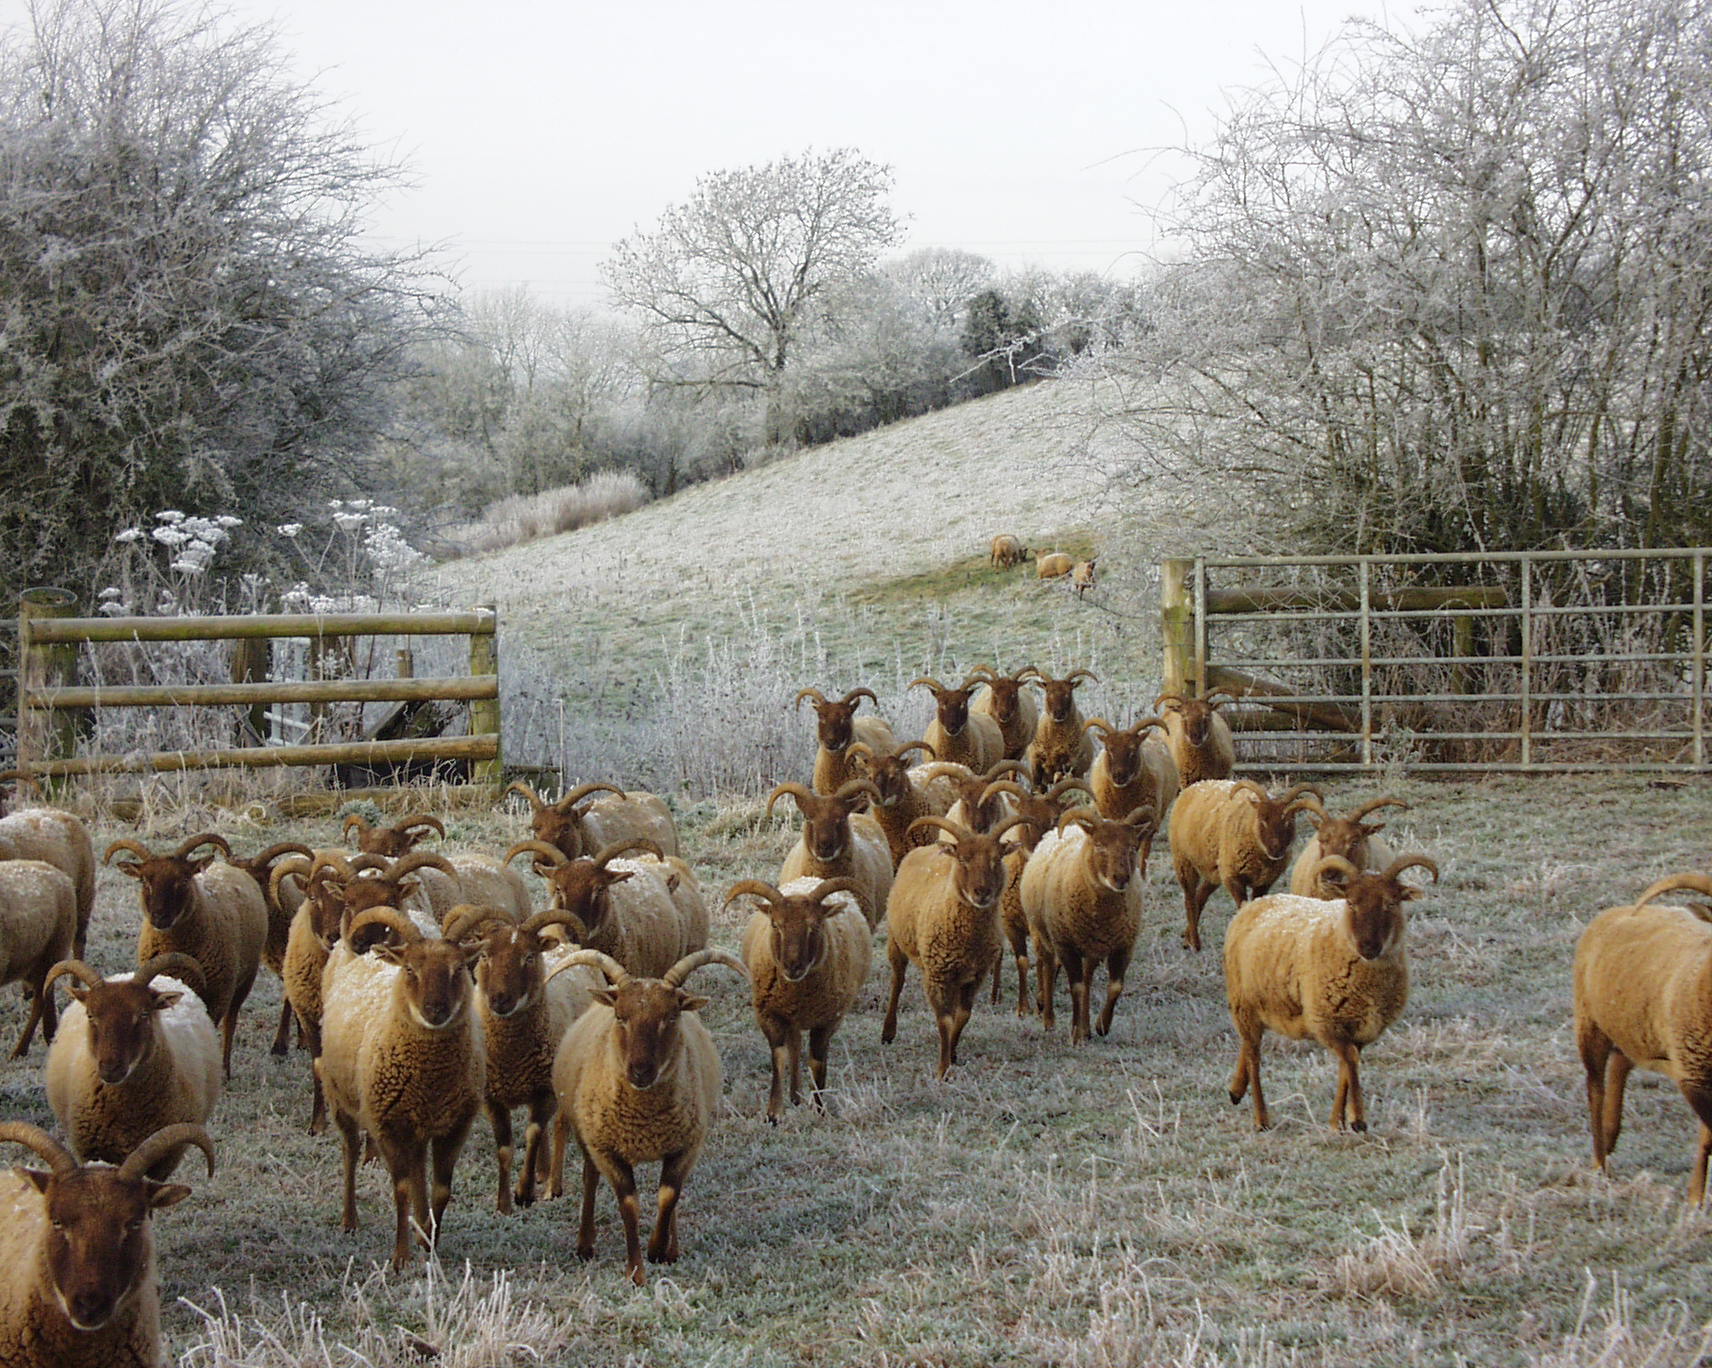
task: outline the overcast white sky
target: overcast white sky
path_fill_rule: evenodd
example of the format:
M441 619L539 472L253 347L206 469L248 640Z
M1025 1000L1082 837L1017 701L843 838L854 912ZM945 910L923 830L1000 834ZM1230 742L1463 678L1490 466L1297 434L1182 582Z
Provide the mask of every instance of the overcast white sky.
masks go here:
M807 148L851 145L896 170L895 208L910 219L906 244L967 247L1004 263L1121 272L1152 240L1142 205L1157 202L1176 166L1149 151L1204 134L1225 92L1265 79L1268 60L1287 66L1322 45L1346 16L1409 18L1415 0L1073 0L1065 4L1000 0L695 0L614 0L557 7L534 0L223 0L235 17L273 20L302 72L353 112L374 142L397 149L413 164L419 187L389 204L374 226L384 239L444 241L466 289L524 284L555 303L601 304L597 265L614 242L687 195L702 172L763 162ZM0 0L0 23L20 22L25 0Z

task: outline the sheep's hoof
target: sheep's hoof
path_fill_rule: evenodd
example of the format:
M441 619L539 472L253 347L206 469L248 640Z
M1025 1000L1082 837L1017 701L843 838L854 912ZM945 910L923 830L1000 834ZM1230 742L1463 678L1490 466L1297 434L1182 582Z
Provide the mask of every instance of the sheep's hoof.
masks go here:
M766 1116L766 1120L768 1124L775 1127L780 1124L780 1115L770 1109Z
M585 1262L592 1261L595 1256L595 1250L592 1244L586 1246L579 1244L576 1249L576 1255L578 1259Z
M286 1042L276 1040L270 1047L270 1054L276 1058L284 1058L288 1054L289 1048Z
M1365 1120L1357 1120L1351 1124L1351 1129L1358 1133L1364 1133L1369 1129Z
M528 1207L533 1205L536 1199L533 1193L526 1194L522 1192L518 1192L514 1197L515 1204L519 1207Z
M644 1265L638 1263L627 1270L627 1276L638 1288L645 1285L646 1278Z
M1246 1090L1240 1091L1233 1089L1227 1089L1227 1094L1232 1105L1239 1105L1245 1095Z

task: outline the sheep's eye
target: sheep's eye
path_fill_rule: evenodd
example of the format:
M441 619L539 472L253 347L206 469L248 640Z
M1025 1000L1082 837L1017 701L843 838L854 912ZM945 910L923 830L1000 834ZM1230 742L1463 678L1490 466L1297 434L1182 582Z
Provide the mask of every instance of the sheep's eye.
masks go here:
M63 1232L65 1228L65 1223L61 1220L56 1218L51 1223L53 1230Z
M126 1228L130 1231L137 1231L143 1226L143 1218L139 1216L127 1222Z

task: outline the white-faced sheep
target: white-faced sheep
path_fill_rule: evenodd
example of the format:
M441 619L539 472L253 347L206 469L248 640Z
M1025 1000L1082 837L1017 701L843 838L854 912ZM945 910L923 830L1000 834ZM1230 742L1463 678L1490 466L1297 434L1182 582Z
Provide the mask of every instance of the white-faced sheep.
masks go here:
M1360 1050L1376 1039L1402 1012L1408 995L1404 903L1421 896L1422 890L1399 879L1402 871L1419 865L1438 878L1437 866L1424 855L1403 855L1381 873L1365 873L1337 855L1323 859L1317 877L1342 893L1336 900L1277 893L1243 904L1227 930L1224 955L1229 1006L1240 1043L1238 1063L1228 1091L1234 1105L1252 1088L1255 1127L1264 1130L1271 1124L1260 1080L1259 1045L1266 1028L1296 1039L1314 1038L1339 1060L1339 1080L1331 1118L1332 1128L1366 1131L1367 1121L1359 1074Z
M661 858L660 848L650 840L627 838L615 842L592 856L566 860L556 847L533 841L518 842L505 855L508 862L524 852L532 855L534 871L548 882L552 908L571 914L585 929L581 938L587 948L601 950L639 975L656 974L707 943L709 915L699 885L688 865L676 857ZM624 859L630 851L643 853Z
M1036 681L1044 691L1044 702L1034 736L1022 757L1035 787L1044 788L1063 778L1086 776L1094 758L1094 744L1087 732L1084 717L1075 699L1075 691L1086 680L1098 681L1093 672L1085 668L1075 668L1061 679L1037 673Z
M1170 749L1178 769L1180 785L1184 788L1205 780L1229 778L1235 766L1235 747L1230 727L1217 712L1220 699L1237 697L1226 689L1214 689L1196 698L1186 698L1174 693L1162 693L1155 701L1155 708L1162 707Z
M1003 735L997 722L990 716L971 712L970 703L977 680L967 679L955 689L929 677L912 680L908 688L926 687L935 697L936 711L922 738L930 745L939 761L962 764L982 774L1004 758L1005 747Z
M1094 557L1089 559L1076 561L1071 570L1071 582L1079 599L1097 585L1097 561Z
M355 955L329 960L323 990L323 1053L317 1066L331 1114L343 1140L343 1230L357 1229L355 1178L364 1133L372 1139L392 1179L396 1217L392 1264L396 1270L411 1260L410 1226L413 1216L430 1248L435 1244L450 1197L456 1161L485 1096L486 1046L480 1017L474 1010L467 949L443 938L429 938L398 909L377 907L353 919L347 934ZM380 940L365 954L366 937L381 929L397 939Z
M887 903L888 950L892 979L881 1043L891 1043L896 1034L899 1001L910 962L920 966L927 998L936 1021L940 1044L936 1077L943 1079L952 1065L980 983L991 970L1001 948L1000 905L1008 877L1002 837L1024 819L1011 817L981 835L941 817L924 817L916 824L945 831L954 839L911 850L900 866Z
M283 963L291 925L301 894L294 898L287 893L289 883L276 888L272 878L274 863L289 854L313 860L314 851L299 843L279 843L269 846L250 858L230 857L227 862L251 875L262 893L268 916L268 932L263 954L263 963L283 980ZM288 1052L292 1011L289 1001L282 996L281 1013L271 1053L282 1057Z
M1384 823L1363 822L1363 818L1381 808L1392 806L1407 810L1410 804L1394 797L1382 797L1365 803L1344 816L1334 816L1312 806L1305 811L1308 819L1316 828L1315 835L1307 841L1290 870L1289 891L1298 895L1314 897L1336 897L1335 893L1323 891L1314 883L1314 873L1325 856L1338 855L1363 870L1383 869L1396 857L1391 848L1378 834Z
M971 713L989 716L999 725L1004 745L1004 759L1020 759L1034 736L1040 711L1026 684L1039 672L1032 666L1026 666L1012 675L1000 674L987 665L978 665L970 677L981 681L982 686L975 694L970 705Z
M657 1220L648 1247L649 1262L675 1262L679 1256L677 1208L684 1186L698 1159L718 1105L723 1076L718 1051L697 1013L709 1000L686 992L682 984L702 966L718 963L744 974L742 963L727 951L705 948L677 962L658 978L635 978L610 957L592 950L575 951L566 964L592 963L606 972L612 986L595 990L595 1003L578 1019L562 1041L553 1067L561 1117L574 1133L584 1154L581 1218L576 1253L584 1260L594 1257L594 1205L599 1176L604 1176L615 1192L625 1233L627 1275L639 1286L645 1281L634 1168L642 1162L661 1162Z
M1102 818L1094 808L1074 808L1062 814L1056 828L1042 837L1024 867L1021 890L1022 907L1037 956L1040 1009L1045 1030L1055 1026L1054 989L1058 965L1064 965L1072 1002L1071 1043L1084 1043L1090 1036L1091 993L1095 969L1103 960L1107 970L1107 999L1093 1030L1104 1037L1109 1031L1140 927L1144 865L1140 851L1156 825L1152 807L1141 807L1114 822Z
M1006 569L1023 563L1031 554L1029 548L1022 543L1021 539L1011 534L997 534L990 541L990 561L993 569Z
M802 1032L808 1032L809 1064L815 1107L822 1111L829 1043L865 984L872 953L872 933L853 894L855 880L842 878L826 880L798 879L778 888L759 880L740 880L727 893L727 904L743 895L762 900L741 933L741 956L750 976L755 1017L771 1051L772 1073L766 1116L775 1125L782 1116L786 1078L792 1105L800 1103L800 1057Z
M29 1007L28 1019L11 1057L20 1059L26 1052L39 1022L43 1025L45 1038L52 1039L57 1029L57 1007L44 985L53 966L70 955L76 938L77 902L74 881L56 866L36 859L0 860L0 984L19 982Z
M519 792L531 802L531 838L556 846L570 860L625 839L652 840L668 857L680 854L678 835L670 810L659 796L643 790L625 790L609 783L593 782L580 785L552 803L547 803L531 786L514 781L505 792ZM593 794L605 791L610 797L591 799Z
M1700 1123L1698 1145L1688 1190L1688 1202L1697 1207L1704 1201L1709 1157L1712 1153L1712 1036L1712 927L1698 909L1655 902L1669 892L1688 891L1712 897L1712 877L1689 871L1665 877L1651 884L1635 903L1606 908L1591 920L1578 940L1573 969L1575 1037L1584 1070L1595 1167L1603 1171L1620 1135L1626 1081L1635 1066L1664 1074L1676 1084Z
M1186 911L1185 947L1200 951L1199 920L1214 889L1223 887L1237 907L1268 892L1287 867L1298 813L1320 807L1318 790L1311 785L1296 785L1274 797L1249 780L1206 780L1185 787L1170 812L1169 838L1176 876L1184 894Z
M591 982L568 974L556 976L549 987L548 972L574 949L542 934L553 926L583 932L573 915L551 908L518 923L494 908L464 906L449 914L443 929L444 937L475 951L476 1002L487 1046L485 1107L494 1131L498 1168L497 1208L502 1214L512 1211L510 1179L514 1156L511 1111L519 1106L528 1108L523 1160L516 1192L516 1203L523 1207L533 1203L537 1178L547 1167L547 1127L557 1108L552 1082L553 1057L566 1030L588 1004Z
M1061 578L1070 574L1074 564L1074 558L1066 552L1044 552L1036 554L1036 578L1043 580Z
M849 749L851 758L858 768L858 776L872 782L879 795L872 803L870 813L886 837L891 851L894 868L912 846L932 839L927 835L908 836L909 827L917 818L927 815L944 815L941 801L946 795L930 785L923 766L910 767L908 757L916 750L932 755L931 747L925 741L911 741L899 747L889 755L877 755L861 742L852 743Z
M1153 729L1165 731L1165 723L1159 717L1149 716L1138 719L1130 728L1119 730L1102 718L1089 719L1084 728L1099 733L1103 744L1089 772L1089 786L1100 814L1114 821L1141 804L1150 805L1162 821L1180 789L1177 767L1166 742L1150 734Z
M206 1124L221 1093L222 1076L219 1039L197 990L202 980L200 965L185 955L157 955L136 972L104 979L82 961L69 960L56 965L48 982L69 974L72 1000L47 1059L43 1078L49 1104L79 1160L119 1163L153 1133L171 1124ZM183 1151L165 1152L147 1171L151 1179L169 1178Z
M859 743L872 756L883 756L897 750L896 740L888 723L878 716L855 717L855 711L863 697L877 702L876 695L868 688L855 688L836 700L828 700L816 689L806 688L798 692L795 703L798 708L805 698L810 699L817 715L817 748L810 785L817 793L832 794L851 779L859 777L849 747Z
M193 1144L205 1153L211 1174L215 1156L210 1138L199 1126L172 1126L147 1138L117 1167L83 1166L48 1133L21 1121L0 1122L0 1140L25 1145L48 1163L49 1172L25 1168L0 1169L0 1364L4 1368L159 1368L163 1361L151 1214L173 1206L191 1193L188 1186L156 1182L145 1175L164 1152Z
M787 795L794 799L804 819L803 831L784 859L776 882L781 886L803 876L821 879L848 877L857 880L856 896L871 927L877 925L893 881L891 845L875 818L854 810L864 799L875 800L879 792L869 780L852 780L832 795L817 795L797 784L778 784L769 796L765 814L770 818L777 799Z
M210 1015L222 1029L222 1063L228 1078L237 1017L256 977L267 938L267 913L264 899L250 874L228 863L216 863L214 854L192 860L191 853L208 844L229 855L229 845L217 835L205 833L187 839L170 855L156 855L134 840L112 842L103 858L110 862L115 853L129 852L139 859L118 861L117 869L138 881L144 919L138 942L138 964L173 951L187 955L202 967L206 992L202 995Z
M76 921L73 954L82 958L95 899L97 867L91 840L84 822L75 814L55 808L36 807L17 810L0 819L0 860L39 860L58 868L72 880L76 906Z

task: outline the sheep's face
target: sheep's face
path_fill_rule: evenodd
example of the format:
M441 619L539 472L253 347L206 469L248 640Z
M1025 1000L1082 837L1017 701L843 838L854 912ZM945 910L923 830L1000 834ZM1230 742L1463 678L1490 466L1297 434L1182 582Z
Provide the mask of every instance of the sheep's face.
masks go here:
M344 904L352 918L369 909L380 907L401 908L405 902L418 891L419 885L415 880L406 879L395 881L371 874L359 877L344 884L341 891Z
M531 1006L543 982L540 939L534 934L517 927L500 927L492 931L477 947L475 978L493 1015L503 1020Z
M995 678L985 682L992 697L991 715L1002 727L1012 725L1017 719L1019 713L1022 683L1016 679L1006 678Z
M1381 829L1379 824L1371 825L1342 818L1329 818L1320 822L1317 833L1321 857L1336 855L1343 857L1359 868L1364 865L1368 847L1368 838Z
M552 869L549 874L554 908L574 914L591 933L603 924L611 905L610 887L633 877L630 871L606 869L590 859L579 859Z
M867 762L866 773L880 793L880 804L890 807L904 800L909 791L907 762L894 756L873 758Z
M1393 953L1403 936L1406 920L1403 904L1420 896L1422 889L1396 879L1377 875L1360 875L1352 879L1332 870L1321 873L1321 882L1343 897L1345 906L1345 928L1351 942L1363 960L1374 961Z
M948 735L959 735L967 724L972 689L943 689L935 691L938 721Z
M823 703L813 703L817 716L817 735L820 746L832 753L842 753L854 738L853 727L854 715L860 700L850 701L827 701Z
M173 1205L190 1194L187 1186L120 1177L112 1168L87 1168L59 1177L29 1169L19 1170L43 1196L47 1219L46 1254L49 1276L59 1308L76 1330L89 1333L105 1326L132 1296L154 1258L150 1212Z
M997 837L977 836L972 839L959 841L954 845L942 846L957 860L956 889L961 902L978 911L985 911L996 907L1003 895L1009 874L1003 860L1004 850Z
M401 947L386 943L375 946L375 953L401 969L401 986L410 1016L422 1028L433 1031L445 1030L459 1021L468 1005L471 985L468 964L469 951L462 946L442 939L414 942Z
M1113 731L1105 734L1103 740L1109 777L1115 786L1126 787L1135 782L1140 770L1142 735L1133 731Z
M1295 836L1296 811L1285 804L1269 800L1255 802L1255 820L1259 846L1267 859L1275 862L1285 860Z
M1137 877L1144 862L1143 848L1155 829L1151 809L1139 809L1122 821L1091 819L1081 823L1086 835L1085 861L1093 881L1110 892L1123 893Z
M195 876L211 865L214 856L192 860L174 856L153 857L145 861L120 861L117 866L121 872L139 881L145 917L159 930L168 930L190 911L196 901Z
M1218 704L1196 699L1179 701L1169 705L1168 711L1177 715L1180 720L1181 733L1188 744L1197 748L1206 745L1211 734L1212 722Z
M655 1086L679 1046L681 1013L705 1006L708 1000L655 980L633 980L618 988L592 990L593 998L613 1008L615 1039L627 1082L633 1087L644 1091Z
M850 838L850 809L841 801L835 798L828 798L819 803L803 805L804 818L803 839L805 847L815 859L829 864L842 858L848 849Z
M802 981L823 962L826 952L825 922L830 910L822 904L807 898L793 897L765 906L764 910L771 924L771 952L785 979L793 983Z
M1071 721L1075 712L1075 690L1082 680L1078 679L1041 679L1041 685L1044 690L1044 711L1054 722L1062 724Z
M575 807L564 808L543 805L534 811L531 820L532 838L556 848L570 861L582 856L586 849L582 826L583 813Z
M180 1001L181 993L161 991L131 982L120 982L86 990L77 990L83 998L87 1019L89 1046L101 1082L112 1087L124 1082L149 1053L155 1037L153 1016Z

